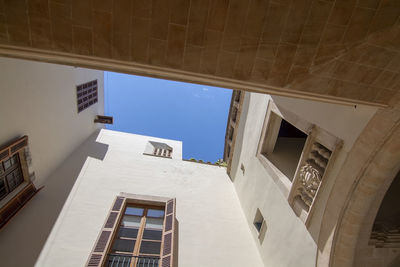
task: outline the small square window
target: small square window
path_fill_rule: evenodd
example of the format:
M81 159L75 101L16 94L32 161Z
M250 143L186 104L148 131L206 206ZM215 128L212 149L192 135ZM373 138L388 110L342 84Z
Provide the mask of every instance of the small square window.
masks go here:
M260 210L258 208L257 210L254 219L253 223L258 233L258 237L260 241L261 242L262 242L265 236L266 230L266 223L264 218Z
M172 158L172 156L173 148L164 143L157 142L153 141L149 141L145 149L144 155L151 155L155 156L168 158Z
M254 224L254 225L258 232L260 232L264 219L259 209L257 209L253 224Z

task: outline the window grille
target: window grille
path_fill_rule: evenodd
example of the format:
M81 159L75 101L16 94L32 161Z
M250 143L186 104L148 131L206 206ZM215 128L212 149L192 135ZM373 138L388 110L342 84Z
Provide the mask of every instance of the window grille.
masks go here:
M93 80L93 81L79 85L76 87L77 91L77 105L78 113L86 109L94 104L98 102L98 97L97 80Z

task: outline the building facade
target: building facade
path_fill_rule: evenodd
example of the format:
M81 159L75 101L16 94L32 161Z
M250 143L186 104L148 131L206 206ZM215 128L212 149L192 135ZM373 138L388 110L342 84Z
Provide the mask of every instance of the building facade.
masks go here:
M71 153L81 147L82 143L89 138L96 138L92 135L104 126L93 122L96 115L104 113L103 94L103 72L99 71L52 64L5 58L0 58L0 71L0 120L2 124L0 132L0 145L2 153L9 148L10 154L5 158L1 157L0 175L2 184L7 186L7 195L0 199L2 212L1 221L7 223L2 227L0 241L2 265L7 266L33 266L60 212L86 157L86 153L70 158ZM97 101L83 111L78 113L78 99L77 86L97 80ZM18 162L16 170L21 169L22 173L17 180L17 187L11 188L7 177L8 171L4 172L8 157L18 155ZM14 151L12 145L26 135L26 141ZM40 189L31 199L32 193L27 194L27 197L22 197L24 192L36 192ZM11 208L10 212L3 213L7 207ZM102 149L97 148L98 155Z
M375 165L369 167L369 171L379 175L380 182L362 183L363 198L364 203L358 203L356 208L352 210L343 234L341 232L341 223L347 207L356 193L352 189L351 183L360 183L354 175L358 172L357 168L365 168L359 160L366 153L358 148L360 140L379 114L379 109L361 105L351 106L252 93L242 92L242 97L232 98L239 103L231 105L230 120L228 124L224 158L228 163L227 171L234 185L250 228L265 266L348 266L398 266L400 258L397 238L399 231L399 219L396 204L400 199L394 196L399 189L398 182L399 166L392 157L392 166L387 160L384 170ZM236 107L240 107L241 112L239 124L235 122L231 115L236 113ZM385 144L392 150L397 146L397 142L391 141ZM335 259L334 251L344 253L343 259ZM372 179L375 174L367 173L368 177ZM337 210L332 210L332 205L337 205ZM351 153L357 148L358 154ZM342 214L334 214L339 210ZM327 249L329 256L324 254ZM347 171L344 177L343 170ZM357 223L362 225L359 229ZM350 240L354 243L352 248Z
M6 220L0 232L0 254L5 266L136 266L339 266L397 266L400 260L398 243L399 219L394 203L398 203L398 177L400 157L400 129L392 124L396 119L396 106L384 109L369 105L347 105L238 91L233 92L226 133L224 158L228 168L182 160L182 142L101 129L103 124L94 123L98 115L104 115L103 92L103 73L99 71L2 58L2 90L1 115L6 127L1 132L1 160L2 204L15 210ZM27 188L33 188L27 198L20 197ZM19 257L22 249L25 257ZM12 205L17 200L19 207Z
M106 130L102 130L95 141L108 147L103 159L88 158L79 175L36 265L37 266L85 266L88 262L108 215L116 197L124 195L132 205L138 204L156 206L165 199L174 199L176 207L176 221L173 228L177 239L174 243L174 255L180 266L246 266L263 266L253 241L238 199L233 186L223 167L195 163L182 160L182 142ZM122 236L119 231L116 238L109 240L109 247L106 258L116 254L123 255L134 255L134 240L129 245L129 233ZM171 158L146 153L147 146L155 142L168 145L172 150ZM152 266L153 262L147 262L145 256L151 252L155 253L154 258L160 257L160 245L156 248L145 247L147 242L145 238L141 241L140 254L144 265ZM136 229L133 223L129 224L126 219L120 219L124 229ZM122 264L123 258L114 260L120 262L120 266L129 266L129 264ZM132 234L138 244L138 233ZM161 266L156 259L155 266ZM120 239L125 240L125 244L121 244Z

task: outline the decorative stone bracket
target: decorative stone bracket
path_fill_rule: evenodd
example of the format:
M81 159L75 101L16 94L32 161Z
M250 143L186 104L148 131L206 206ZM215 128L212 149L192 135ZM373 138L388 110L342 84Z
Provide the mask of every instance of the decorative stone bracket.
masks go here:
M342 145L342 141L328 134L318 127L314 126L310 131L309 136L304 147L301 159L300 159L288 200L294 211L305 223L308 227L312 212L313 204L317 201L318 193L323 186L325 178L334 160L333 157ZM330 145L324 145L320 139L321 136L330 139L330 140L335 139L334 141L326 142Z

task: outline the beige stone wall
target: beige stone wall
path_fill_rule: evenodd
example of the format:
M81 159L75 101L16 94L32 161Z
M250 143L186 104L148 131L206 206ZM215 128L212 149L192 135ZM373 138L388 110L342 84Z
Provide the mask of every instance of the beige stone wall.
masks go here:
M362 258L370 259L367 266L390 266L389 255L384 256L370 253L381 253L381 251L368 248L366 243L379 205L387 189L399 170L400 157L399 152L399 127L398 96L392 100L393 105L389 108L379 111L372 119L353 147L344 166L336 181L326 206L319 242L321 249L318 259L318 265L323 266L329 264L333 266L352 266L356 263L363 264Z
M281 1L277 2L241 0L229 1L130 1L0 1L0 54L96 68L116 70L133 73L255 91L285 95L297 95L303 97L355 102L365 101L377 104L386 104L397 90L391 83L398 81L399 47L398 39L400 6L396 0L358 1ZM41 49L28 52L26 48Z

